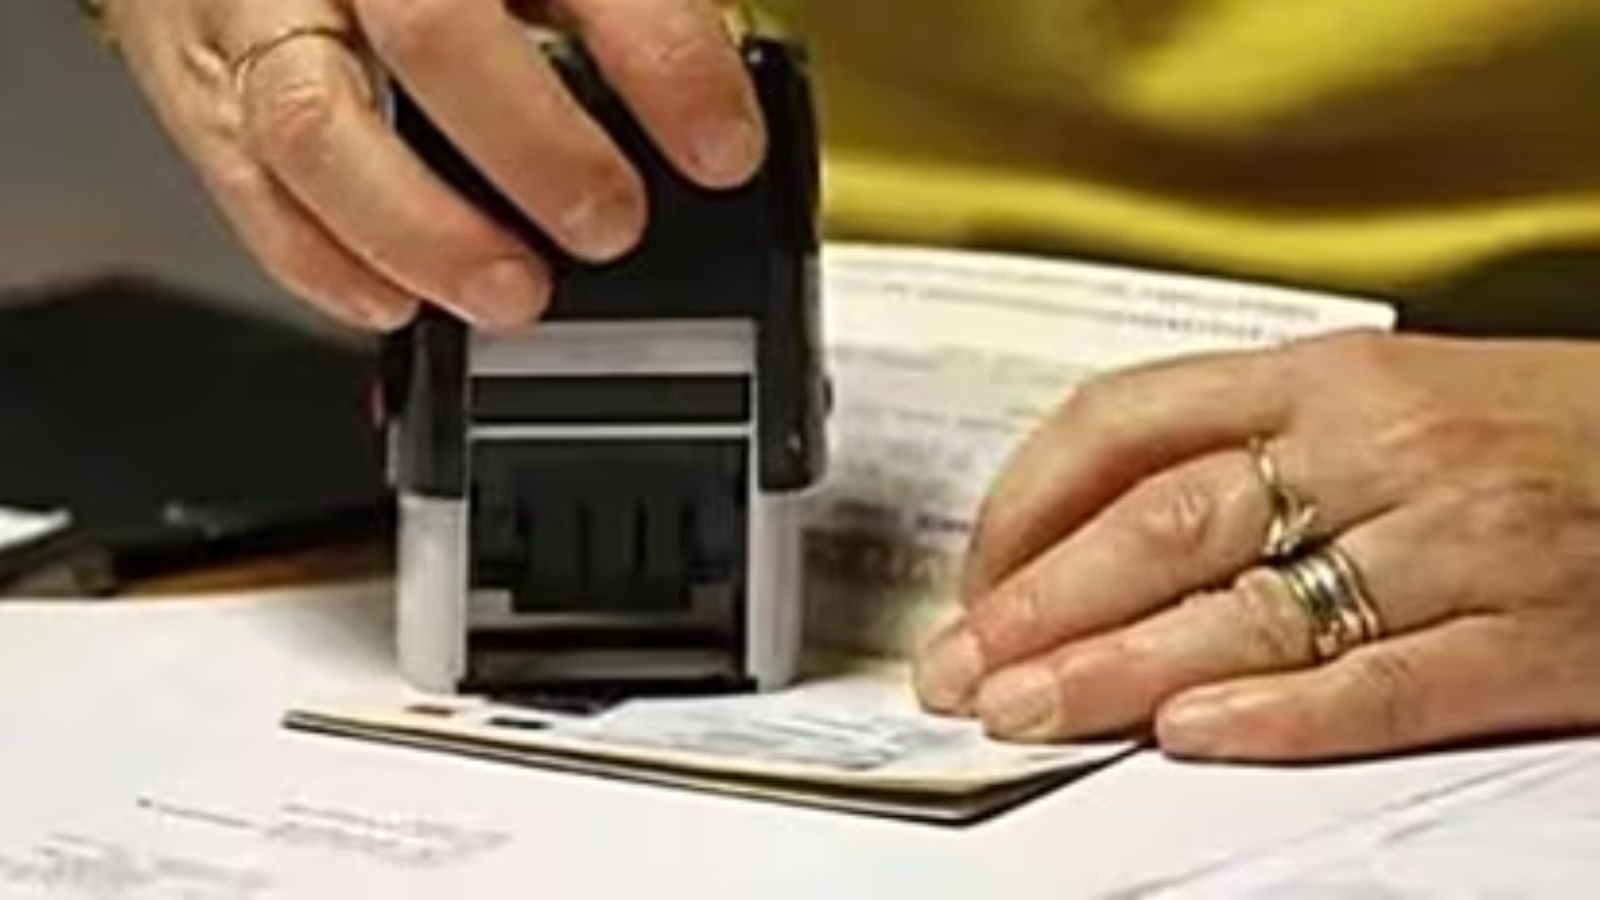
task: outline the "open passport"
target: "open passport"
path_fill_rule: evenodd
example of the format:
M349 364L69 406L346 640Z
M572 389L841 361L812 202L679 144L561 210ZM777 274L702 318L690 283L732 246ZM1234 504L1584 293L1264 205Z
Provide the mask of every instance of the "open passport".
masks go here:
M814 662L799 685L775 694L695 699L641 699L587 717L506 706L471 699L410 696L301 705L287 715L290 727L568 771L832 809L950 824L979 820L1119 759L1135 748L1127 741L1041 746L1009 745L986 739L978 724L918 712L905 678L905 654L954 611L954 581L976 509L995 470L1034 423L1088 377L1114 369L1192 353L1261 347L1345 328L1392 328L1395 312L1382 304L1289 289L1034 258L885 246L830 245L822 262L829 370L835 386L831 472L808 502L807 638Z

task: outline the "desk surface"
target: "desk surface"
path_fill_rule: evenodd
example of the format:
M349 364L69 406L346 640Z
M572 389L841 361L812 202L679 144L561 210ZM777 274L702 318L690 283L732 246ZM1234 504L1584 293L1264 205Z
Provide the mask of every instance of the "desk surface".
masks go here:
M119 592L120 596L143 599L182 596L226 596L239 591L300 587L376 579L390 575L394 569L391 549L383 542L363 542L315 547L295 552L258 557L131 581Z

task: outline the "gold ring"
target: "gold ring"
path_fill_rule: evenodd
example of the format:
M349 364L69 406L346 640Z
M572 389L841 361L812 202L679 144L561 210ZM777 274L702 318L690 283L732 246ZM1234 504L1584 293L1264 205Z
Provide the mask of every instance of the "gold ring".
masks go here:
M358 52L357 40L348 29L329 25L299 25L286 28L269 37L248 45L230 64L230 73L235 90L242 94L247 81L254 69L270 55L295 41L305 39L316 39L333 41L353 52Z
M1315 504L1303 498L1284 483L1279 469L1262 439L1256 438L1250 441L1248 451L1258 480L1267 494L1271 510L1271 515L1261 551L1261 557L1267 561L1281 561L1292 557L1311 539L1320 511Z
M1319 662L1326 662L1344 655L1357 647L1382 639L1384 631L1381 617L1354 562L1337 546L1331 544L1298 559L1275 567L1296 602L1306 614L1312 626L1312 644Z

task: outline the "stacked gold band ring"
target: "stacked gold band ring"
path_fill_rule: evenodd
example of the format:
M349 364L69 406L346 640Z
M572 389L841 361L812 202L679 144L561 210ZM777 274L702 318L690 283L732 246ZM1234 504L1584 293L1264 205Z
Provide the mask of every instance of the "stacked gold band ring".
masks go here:
M1301 606L1311 623L1314 649L1319 661L1328 661L1342 656L1357 647L1381 639L1384 633L1381 619L1356 567L1346 554L1335 545L1330 544L1295 560L1275 567L1297 603Z
M1319 508L1285 483L1281 472L1262 439L1253 439L1247 447L1257 479L1269 500L1270 517L1260 556L1280 578L1309 623L1314 653L1318 661L1326 662L1342 656L1361 645L1382 639L1384 632L1383 622L1355 563L1335 544L1330 542L1308 551L1318 524Z

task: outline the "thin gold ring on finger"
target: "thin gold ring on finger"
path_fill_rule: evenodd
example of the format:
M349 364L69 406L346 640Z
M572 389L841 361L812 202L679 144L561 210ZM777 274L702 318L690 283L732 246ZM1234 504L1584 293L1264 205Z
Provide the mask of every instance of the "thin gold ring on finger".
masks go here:
M1248 450L1256 476L1268 498L1270 515L1260 554L1263 559L1270 562L1290 559L1306 545L1313 535L1320 512L1316 504L1306 499L1287 485L1276 462L1266 447L1265 441L1257 437L1249 442Z
M360 52L356 36L347 28L323 24L304 24L285 28L247 46L229 63L230 75L236 91L242 94L245 86L252 73L265 59L294 42L308 39L331 41L354 53Z

